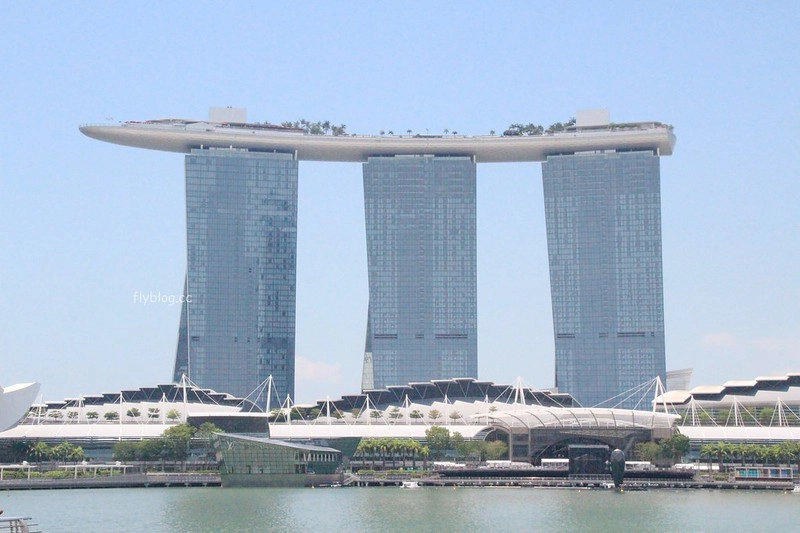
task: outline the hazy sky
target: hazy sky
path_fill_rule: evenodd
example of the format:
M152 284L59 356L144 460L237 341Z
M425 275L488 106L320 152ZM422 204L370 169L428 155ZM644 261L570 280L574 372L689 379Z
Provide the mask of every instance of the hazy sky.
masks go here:
M206 119L209 106L246 106L251 121L329 120L357 133L404 132L486 134L515 122L548 124L569 119L579 109L607 107L614 122L656 120L674 125L678 142L673 156L661 160L667 368L694 367L693 386L800 370L800 8L797 2L348 2L7 2L0 4L0 140L0 385L39 380L45 401L170 382L180 306L134 303L135 292L180 295L186 266L183 156L100 143L78 133L82 123L174 117ZM300 162L297 309L297 400L305 402L359 391L368 299L361 166L357 164ZM519 375L534 388L554 386L554 353L540 164L482 164L478 169L479 378L510 383Z

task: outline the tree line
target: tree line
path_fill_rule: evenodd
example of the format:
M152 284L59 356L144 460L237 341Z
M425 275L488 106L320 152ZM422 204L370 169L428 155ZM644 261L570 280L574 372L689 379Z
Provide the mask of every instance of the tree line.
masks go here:
M690 441L688 437L679 433L675 433L672 437L656 442L646 442L638 443L634 448L634 452L639 460L645 461L656 462L659 460L667 460L671 462L677 462L690 451Z
M221 431L212 423L207 422L196 428L188 424L179 424L165 430L159 439L145 439L138 441L122 441L115 444L113 448L113 456L116 461L139 461L146 462L162 460L181 462L186 461L190 454L190 441L195 438L207 441L213 433ZM211 452L207 446L206 453Z
M440 426L432 426L426 430L426 445L412 439L392 438L378 438L362 439L357 448L355 457L365 463L370 461L373 471L378 463L385 468L388 462L395 467L399 461L404 469L410 461L412 468L416 468L417 462L422 460L423 467L427 467L427 461L430 455L434 459L440 459L447 455L457 459L479 461L484 461L488 459L500 459L508 456L508 445L501 441L479 441L467 440L458 432L451 433L448 429Z
M66 418L71 421L79 421L80 415L79 410L67 410L57 409L46 411L46 417L55 420L59 420L63 419L66 412ZM151 407L147 409L146 419L150 421L155 421L159 420L161 416L161 412L160 408ZM103 413L103 417L106 421L111 422L120 420L120 411L116 410L111 410ZM130 419L137 419L142 418L143 414L139 408L134 407L126 410L126 416ZM86 411L83 416L88 422L94 422L100 418L100 413L97 411ZM176 409L171 409L166 414L166 418L172 421L176 421L181 418L181 413ZM30 411L28 416L36 418L41 416L36 407Z
M721 471L726 461L732 460L738 463L748 464L768 464L795 463L800 469L800 442L794 441L785 441L778 444L771 445L747 443L734 443L720 442L704 444L700 449L700 456L708 459L710 463L715 458Z
M65 441L55 445L50 445L42 441L24 441L13 443L3 450L0 461L17 462L24 460L30 462L60 461L61 462L78 462L84 460L85 453L83 448Z
M309 121L304 119L293 121L283 121L280 125L287 128L294 128L301 129L306 133L314 135L324 135L331 134L335 136L344 135L346 134L346 125L342 124L336 125L327 120L323 121Z
M539 135L561 132L576 124L576 119L573 117L564 123L558 122L552 124L546 128L542 125L533 123L525 124L518 123L510 124L507 129L503 132L503 136Z

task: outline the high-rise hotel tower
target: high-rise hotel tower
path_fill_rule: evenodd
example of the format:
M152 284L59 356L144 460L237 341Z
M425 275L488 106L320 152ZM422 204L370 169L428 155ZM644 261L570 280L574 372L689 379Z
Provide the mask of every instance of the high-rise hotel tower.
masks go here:
M250 152L234 149L194 149L186 158L187 276L174 375L176 383L184 373L200 386L242 397L250 396L271 374L277 391L294 396L297 211L298 163L291 154ZM250 398L262 405L267 400L263 396Z
M610 124L607 112L578 113L576 125L551 134L470 137L426 135L390 136L315 135L279 126L246 123L244 109L213 110L209 121L171 119L80 127L82 132L96 139L136 147L186 153L187 229L187 276L175 375L186 373L197 385L244 396L271 374L281 394L293 394L298 160L363 162L369 284L369 305L362 388L379 388L441 378L477 377L476 228L475 180L477 163L542 161L556 354L556 383L560 391L570 393L585 406L615 397L626 406L625 391L656 376L665 377L659 174L659 156L671 155L675 140L671 127L657 122ZM541 357L541 346L530 347L531 357Z
M593 406L609 400L605 406L635 407L642 395L628 397L625 393L658 376L666 380L661 235L659 157L651 149L549 156L542 166L554 329L556 386L562 391L569 391L583 406Z
M456 377L477 377L476 176L476 164L471 157L397 156L393 157L370 157L363 167L369 286L369 310L362 389L367 389Z

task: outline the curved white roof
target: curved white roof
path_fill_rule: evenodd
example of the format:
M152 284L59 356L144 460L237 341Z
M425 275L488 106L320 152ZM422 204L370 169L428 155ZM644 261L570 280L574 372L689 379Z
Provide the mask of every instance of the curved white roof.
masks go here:
M800 373L789 373L782 376L765 376L759 377L754 380L730 380L721 385L705 385L696 387L690 390L680 390L668 391L653 401L657 404L683 405L693 400L714 405L725 405L733 402L746 403L774 403L778 400L794 404L800 402Z
M459 432L464 438L472 438L498 427L552 428L568 430L638 428L651 429L672 427L679 416L657 412L602 408L576 408L546 407L535 405L456 401L452 403L435 402L431 405L411 404L397 408L396 413L403 416L391 419L394 407L381 412L383 416L374 418L365 412L355 419L345 416L341 421L331 418L285 423L270 422L270 436L277 439L301 439L355 437L371 438L386 437L424 439L426 430L433 425L445 427L452 433ZM424 416L414 420L409 414L417 410ZM434 422L429 413L438 410L439 416Z
M680 433L692 440L725 441L730 442L743 441L747 442L760 441L800 441L800 427L792 426L774 426L770 427L758 426L693 426L685 425L679 427Z
M25 440L76 440L83 439L106 440L135 440L160 437L165 430L175 425L175 423L129 423L98 422L94 423L57 423L21 424L0 434L0 438L4 439Z
M653 150L662 155L671 155L676 140L671 127L657 123L634 124L598 130L580 130L541 135L519 136L438 136L432 135L384 136L354 135L315 135L277 129L266 129L251 125L234 126L205 122L196 122L177 119L165 121L130 122L114 125L85 125L80 127L80 131L91 138L121 145L165 151L188 153L194 148L206 147L239 148L257 151L296 153L297 160L321 161L364 162L370 157L404 155L473 156L476 162L513 162L544 161L549 155L606 150Z
M563 429L580 428L584 429L591 428L643 428L648 429L672 427L679 417L675 415L649 411L602 408L556 408L537 406L531 406L524 409L494 413L491 418L502 421L510 426L523 426L531 429L536 428L556 428Z

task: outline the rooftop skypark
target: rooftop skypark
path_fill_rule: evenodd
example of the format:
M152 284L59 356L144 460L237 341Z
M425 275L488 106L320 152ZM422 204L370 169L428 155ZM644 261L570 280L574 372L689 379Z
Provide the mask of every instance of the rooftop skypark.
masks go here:
M81 126L80 131L92 138L121 145L172 152L189 153L194 148L236 148L267 152L283 152L295 154L298 160L364 162L370 157L407 155L469 156L477 162L515 162L544 161L548 156L584 152L619 150L652 150L659 155L671 155L675 142L672 126L658 122L618 123L582 121L580 113L577 120L554 124L547 128L533 124L512 124L500 135L471 136L414 134L408 129L405 135L369 135L347 134L345 125L333 126L326 121L320 123L304 121L285 122L280 125L242 121L204 121L180 119L165 119L124 122L120 124L94 124Z

